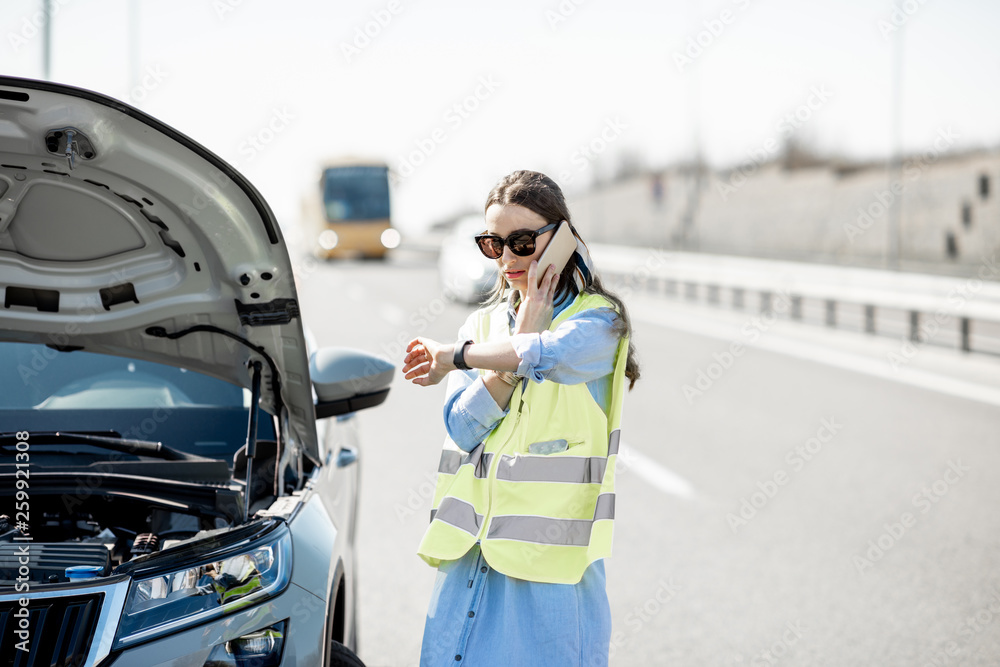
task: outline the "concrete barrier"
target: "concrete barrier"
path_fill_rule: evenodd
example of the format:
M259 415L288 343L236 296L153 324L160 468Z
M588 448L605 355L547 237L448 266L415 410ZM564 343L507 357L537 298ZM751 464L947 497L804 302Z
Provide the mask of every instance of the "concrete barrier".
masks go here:
M746 311L769 312L783 318L874 335L901 336L915 342L955 348L968 352L1000 355L1000 263L994 258L984 259L974 278L962 278L695 253L672 252L598 244L590 245L596 265L608 284Z

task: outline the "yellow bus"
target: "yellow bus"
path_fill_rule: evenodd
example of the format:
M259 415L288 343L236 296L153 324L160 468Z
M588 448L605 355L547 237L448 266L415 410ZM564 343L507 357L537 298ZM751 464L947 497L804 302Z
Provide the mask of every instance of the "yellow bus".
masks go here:
M384 161L344 158L326 163L323 167L318 189L306 214L313 226L315 255L325 259L356 257L384 258L387 252L400 244L400 234L391 224L388 166Z

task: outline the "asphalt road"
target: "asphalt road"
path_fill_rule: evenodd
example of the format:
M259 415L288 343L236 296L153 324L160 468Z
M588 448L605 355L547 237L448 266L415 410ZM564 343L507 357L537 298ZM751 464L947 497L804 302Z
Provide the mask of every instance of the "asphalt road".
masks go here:
M885 341L868 345L859 334L817 335L774 325L749 338L749 315L711 312L663 299L636 296L629 300L644 377L626 399L619 467L615 552L607 567L613 623L612 665L1000 665L1000 502L1000 401L981 398L1000 385L1000 364L959 359L935 350L922 351L912 365L922 383L885 373ZM427 520L441 440L443 387L419 388L399 378L384 406L360 413L362 478L358 537L361 656L370 667L417 665L424 614L436 573L414 554ZM321 345L345 345L386 355L400 365L404 343L417 334L450 341L471 309L443 297L432 259L402 252L390 261L319 264L300 258L299 286L306 322ZM956 382L961 390L942 392L927 388ZM730 353L732 342L747 344L737 356Z

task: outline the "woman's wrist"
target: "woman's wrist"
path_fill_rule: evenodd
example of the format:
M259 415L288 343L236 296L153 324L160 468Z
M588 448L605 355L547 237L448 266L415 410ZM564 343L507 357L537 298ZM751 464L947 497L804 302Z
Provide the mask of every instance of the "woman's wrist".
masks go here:
M492 371L497 377L511 387L516 387L524 377L510 371Z
M441 346L439 362L448 372L458 369L454 362L454 358L457 346L454 344L447 344Z

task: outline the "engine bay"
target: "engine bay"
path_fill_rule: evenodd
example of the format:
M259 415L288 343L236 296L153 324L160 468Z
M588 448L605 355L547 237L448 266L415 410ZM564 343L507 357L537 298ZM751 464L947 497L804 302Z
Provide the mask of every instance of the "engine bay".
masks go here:
M28 542L15 540L21 533L15 521L14 501L12 497L0 499L0 586L14 586L26 551L28 556L29 583L57 583L70 581L65 569L77 566L92 566L96 576L108 576L120 565L140 556L150 554L198 537L206 531L228 527L233 524L221 516L211 516L202 511L179 511L132 499L96 494L85 498L66 493L56 495L32 496L30 521L32 541Z

